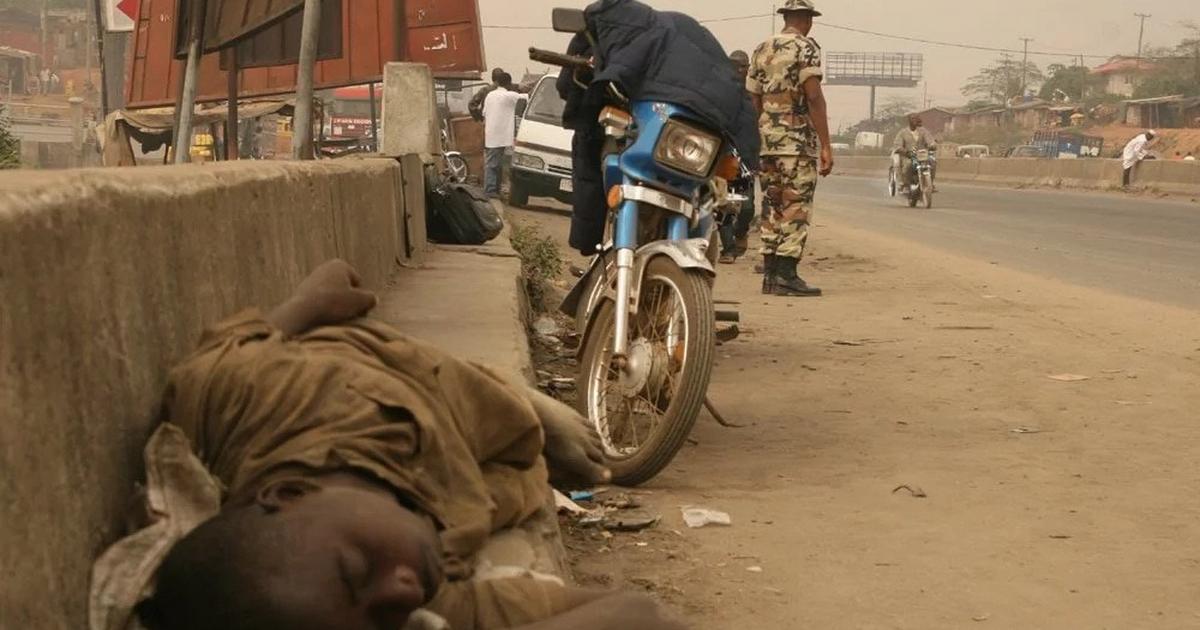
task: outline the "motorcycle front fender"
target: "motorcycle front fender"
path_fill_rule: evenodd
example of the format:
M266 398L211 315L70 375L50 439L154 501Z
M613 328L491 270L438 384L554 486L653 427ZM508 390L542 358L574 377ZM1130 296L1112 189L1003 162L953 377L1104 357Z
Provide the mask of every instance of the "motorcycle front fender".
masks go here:
M702 238L695 238L684 240L663 240L650 243L638 249L635 260L635 278L639 287L647 264L655 257L662 255L669 257L678 266L683 269L698 269L712 276L716 277L716 271L708 256L708 252L712 244L710 239Z
M677 241L665 240L650 243L638 249L636 253L630 304L631 313L637 313L641 292L641 288L647 266L651 260L659 256L667 256L682 269L695 269L715 278L716 270L707 256L711 241L697 238ZM601 304L606 301L614 301L614 291L609 287L598 287L602 282L604 257L597 257L591 268L568 295L560 309L563 313L577 318L577 325L585 343L579 344L581 353L595 326L595 322ZM595 300L581 318L579 308L585 298ZM591 282L588 278L598 279L600 282Z

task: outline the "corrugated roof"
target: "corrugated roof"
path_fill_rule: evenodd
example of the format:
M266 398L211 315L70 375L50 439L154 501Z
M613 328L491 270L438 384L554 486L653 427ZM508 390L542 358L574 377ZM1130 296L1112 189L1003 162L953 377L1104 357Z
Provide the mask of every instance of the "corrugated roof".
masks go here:
M1168 96L1150 98L1133 100L1128 100L1122 101L1123 104L1134 105L1143 105L1158 104L1176 102L1181 102L1185 99L1183 95L1174 95Z
M28 59L37 57L37 54L32 52L7 46L0 46L0 56L24 58Z

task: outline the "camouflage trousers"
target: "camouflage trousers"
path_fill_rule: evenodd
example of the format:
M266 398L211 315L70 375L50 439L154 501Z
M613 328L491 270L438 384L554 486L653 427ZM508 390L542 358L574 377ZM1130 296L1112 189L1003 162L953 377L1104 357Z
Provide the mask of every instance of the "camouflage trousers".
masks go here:
M765 255L775 255L799 259L803 256L809 234L818 175L817 160L806 156L763 156L762 161L761 184L764 192L761 253Z

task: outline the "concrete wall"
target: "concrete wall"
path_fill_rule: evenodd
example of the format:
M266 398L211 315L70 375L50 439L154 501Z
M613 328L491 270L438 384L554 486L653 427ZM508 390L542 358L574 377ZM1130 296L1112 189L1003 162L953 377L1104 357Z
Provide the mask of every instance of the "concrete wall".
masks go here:
M282 299L314 265L337 255L355 264L370 285L382 286L393 269L403 231L396 218L403 205L400 165L387 159L300 164L267 162L46 173L23 171L0 175L0 629L77 630L84 627L90 565L98 553L122 534L124 512L141 472L141 449L153 426L167 368L192 348L202 328L248 304L268 306Z
M1048 160L1028 158L1006 159L997 158L977 159L943 158L938 161L938 176L941 181L1082 188L1101 190L1121 188L1122 166L1120 160L1092 159L1073 160L1069 159ZM1200 194L1200 162L1146 161L1139 167L1135 177L1135 185L1178 194L1193 195ZM886 157L836 156L837 169L840 173L885 177L891 161Z

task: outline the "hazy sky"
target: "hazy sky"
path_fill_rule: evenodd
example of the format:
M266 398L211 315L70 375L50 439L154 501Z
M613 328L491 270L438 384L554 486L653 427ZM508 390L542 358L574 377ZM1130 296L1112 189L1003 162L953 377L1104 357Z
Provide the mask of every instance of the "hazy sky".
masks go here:
M907 52L924 53L928 95L935 105L960 105L966 101L958 89L980 67L998 57L999 53L952 48L889 39L821 27L821 20L836 25L933 40L969 43L989 47L1021 49L1020 37L1033 37L1030 50L1063 53L1063 57L1030 56L1041 66L1057 62L1069 63L1068 54L1110 55L1136 53L1139 21L1134 12L1153 14L1146 24L1146 46L1172 45L1186 33L1179 23L1186 20L1200 21L1200 0L927 0L815 0L823 13L812 33L826 51L853 52ZM524 70L536 71L543 68L527 60L527 47L564 48L567 38L550 31L485 28L485 49L489 65L504 67L517 76ZM567 0L479 0L485 26L549 26L551 9L556 6L586 6L587 2ZM776 0L643 0L658 9L683 11L702 21L770 13ZM759 18L706 24L729 50L740 48L750 51L771 32L771 18ZM867 88L828 87L833 127L851 124L868 116ZM927 86L912 90L880 89L879 101L895 96L909 96L919 103ZM1102 62L1098 59L1087 59L1091 66Z

